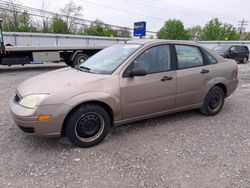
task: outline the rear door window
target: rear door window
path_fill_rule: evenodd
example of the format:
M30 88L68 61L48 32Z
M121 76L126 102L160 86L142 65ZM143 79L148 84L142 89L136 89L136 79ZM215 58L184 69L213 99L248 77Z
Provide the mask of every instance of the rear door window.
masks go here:
M175 45L177 56L178 64L178 68L181 69L190 68L200 66L204 65L203 64L203 57L201 52L199 48L194 46L184 45Z
M240 46L238 46L237 49L238 52L244 52L244 47Z
M241 52L247 52L248 51L246 46L241 46Z

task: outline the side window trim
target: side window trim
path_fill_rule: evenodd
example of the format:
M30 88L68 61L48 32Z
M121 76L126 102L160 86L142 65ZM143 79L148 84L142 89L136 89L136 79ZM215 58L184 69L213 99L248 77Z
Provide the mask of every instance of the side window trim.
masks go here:
M173 45L171 43L167 43L165 44L159 44L152 46L146 48L135 57L131 60L131 61L126 67L122 74L123 79L124 78L128 77L128 72L132 67L133 62L145 52L148 50L150 50L152 48L163 46L169 46L170 54L169 52L170 56L170 69L168 70L157 72L152 73L148 73L148 75L152 74L156 74L165 72L169 72L175 70L176 70L176 65L175 61L176 62L174 58L174 52Z
M194 68L199 67L205 66L207 64L205 63L206 57L205 58L204 54L201 48L198 46L186 44L174 44L173 47L175 52L176 62L175 60L176 64L175 62L176 66L176 70L181 70ZM203 65L193 66L194 67L179 68L178 59L178 57L176 47L177 45L188 46L197 48L201 54L203 63L201 64Z
M218 60L211 54L204 49L202 48L200 48L202 52L204 59L204 65L213 65L218 63ZM216 63L213 63L208 56L209 55L215 59L216 61Z

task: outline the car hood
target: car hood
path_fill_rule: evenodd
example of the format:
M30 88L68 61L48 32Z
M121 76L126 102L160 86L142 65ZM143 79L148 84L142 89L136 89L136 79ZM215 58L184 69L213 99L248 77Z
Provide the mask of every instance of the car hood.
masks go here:
M39 75L31 78L25 81L20 84L17 90L19 94L21 97L32 94L53 94L64 91L72 89L78 89L81 94L82 90L87 90L91 85L92 89L94 87L101 87L97 85L100 84L100 80L104 80L106 78L111 77L111 75L107 75L95 74L81 71L68 67L66 68L60 69Z

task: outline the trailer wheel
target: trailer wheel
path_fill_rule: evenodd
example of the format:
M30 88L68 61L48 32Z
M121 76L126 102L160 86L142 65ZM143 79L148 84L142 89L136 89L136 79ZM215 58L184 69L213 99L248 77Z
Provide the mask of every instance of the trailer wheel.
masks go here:
M88 55L81 53L79 53L74 57L72 66L74 67L83 63L89 58Z

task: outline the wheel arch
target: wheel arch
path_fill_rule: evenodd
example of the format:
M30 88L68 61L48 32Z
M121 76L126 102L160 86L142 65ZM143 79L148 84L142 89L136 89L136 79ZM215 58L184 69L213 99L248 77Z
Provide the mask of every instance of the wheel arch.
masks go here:
M209 93L209 90L215 86L219 86L218 87L222 88L223 92L224 92L225 96L226 97L228 93L228 90L227 85L229 84L229 80L224 77L219 77L212 79L207 82L207 86L206 95L208 91Z
M64 136L65 134L66 123L71 114L79 108L80 106L88 104L96 104L104 108L108 113L111 121L111 125L113 126L114 122L114 113L111 107L106 103L102 101L94 100L90 100L92 101L86 101L79 104L73 107L67 114L63 122L62 128L61 131L61 135Z
M223 91L226 98L227 95L227 88L225 84L223 83L218 83L213 86L217 86L220 87Z
M77 54L81 53L85 54L83 51L84 50L77 50L73 52L72 53L70 56L70 60L72 63L74 59ZM87 55L88 54L86 54L86 55Z

